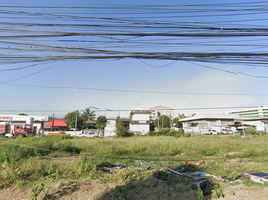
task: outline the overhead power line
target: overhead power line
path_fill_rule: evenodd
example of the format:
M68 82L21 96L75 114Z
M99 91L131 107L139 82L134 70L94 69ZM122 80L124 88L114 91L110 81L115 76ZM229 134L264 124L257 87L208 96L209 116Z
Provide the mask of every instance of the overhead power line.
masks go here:
M231 107L225 106L227 107L222 106L222 107L185 107L172 109L178 111L195 110L218 110L235 109L239 109L252 108L256 108L256 106L229 106ZM57 109L53 110L53 109L46 110L28 109L14 110L16 109L0 109L0 112L35 112L39 113L43 112L47 112L51 113L56 112L71 112L75 110L61 110ZM130 112L134 109L110 109L104 108L106 109L102 109L94 110L94 112L108 112L106 111L112 112L116 112L120 111L125 112ZM167 109L163 109L161 110L165 110Z
M135 90L121 90L117 89L99 88L80 87L66 86L57 86L39 85L35 85L15 84L11 84L8 83L3 85L7 85L19 87L27 87L38 88L55 89L59 89L78 90L92 91L109 92L113 92L132 93L137 93L156 94L161 94L180 95L193 95L212 96L267 96L268 94L268 93L220 93L210 92L206 93L198 92L189 92L161 91L155 91Z

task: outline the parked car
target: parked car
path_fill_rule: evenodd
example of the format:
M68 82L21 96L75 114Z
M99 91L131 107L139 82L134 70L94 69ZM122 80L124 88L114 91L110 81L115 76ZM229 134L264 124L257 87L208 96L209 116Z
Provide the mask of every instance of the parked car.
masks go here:
M80 137L98 137L99 136L98 131L87 130L83 130L81 135L80 133L79 136Z
M215 135L220 134L215 130L208 130L208 134L209 134L212 135L210 134Z
M223 128L221 132L221 134L227 135L229 132L228 130Z

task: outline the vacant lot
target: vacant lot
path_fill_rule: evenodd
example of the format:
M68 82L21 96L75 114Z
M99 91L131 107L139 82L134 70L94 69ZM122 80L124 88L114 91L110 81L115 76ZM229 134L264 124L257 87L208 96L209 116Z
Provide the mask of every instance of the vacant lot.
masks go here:
M234 171L246 172L268 171L268 151L267 144L268 136L256 136L243 138L238 136L203 136L181 137L177 138L165 136L157 137L104 138L46 137L37 138L33 137L12 139L6 138L0 138L0 182L1 192L0 199L121 199L197 199L198 190L190 179L173 174L165 173L171 168L183 167L188 171L202 171L216 176L209 181L213 184L218 184L224 195L224 199L265 199L268 194L267 182L263 185L241 177L234 177ZM239 179L242 183L225 183L219 180L223 176ZM184 165L190 162L196 163L202 159L204 164L196 165ZM208 195L203 199L214 199L214 195Z

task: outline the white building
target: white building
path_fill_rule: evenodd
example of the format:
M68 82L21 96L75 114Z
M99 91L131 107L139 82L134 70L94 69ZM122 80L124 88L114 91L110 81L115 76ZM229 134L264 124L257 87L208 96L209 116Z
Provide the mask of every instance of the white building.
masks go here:
M115 136L116 136L116 131L115 133L116 128L116 124L117 120L116 118L108 118L106 124L106 126L104 130L104 137Z
M173 118L174 113L174 109L163 106L160 105L160 106L151 107L150 109L152 113L151 112L151 116L153 120L158 119L161 115L165 115L169 117L171 121Z
M134 132L134 134L138 134L142 135L147 134L150 130L150 126L151 122L150 120L150 116L152 112L152 110L148 109L139 109L135 110L132 110L130 114L132 117L132 119L130 123L130 128L129 128L131 132Z
M50 121L52 120L52 117L46 116L33 116L15 115L0 115L0 122L6 122L12 124L28 124L32 126L33 128L33 133L36 134L42 129L46 128L50 128L45 125Z
M251 126L255 127L257 131L262 132L268 131L268 106L266 105L260 105L259 107L246 109L245 110L235 111L228 114L233 115L235 115L234 114L239 116L238 119L240 122L240 126L238 127L237 128L241 130L245 129L247 126Z
M238 116L232 115L215 115L209 114L211 115L199 115L182 119L180 121L183 125L183 130L186 132L197 134L203 134L208 132L208 130L215 130L220 133L224 129L231 129L231 127L234 127L235 121L237 121ZM234 131L236 130L231 130Z

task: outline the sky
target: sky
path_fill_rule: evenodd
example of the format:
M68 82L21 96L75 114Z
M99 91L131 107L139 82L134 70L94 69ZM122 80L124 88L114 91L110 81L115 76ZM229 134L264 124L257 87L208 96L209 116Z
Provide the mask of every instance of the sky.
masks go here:
M127 117L132 109L139 108L148 108L160 105L175 109L175 117L179 112L188 115L193 113L202 114L227 114L232 111L268 104L267 95L268 70L265 56L252 56L254 54L266 53L268 41L265 35L257 35L264 32L261 28L267 27L268 19L267 1L207 1L202 4L197 1L163 1L66 1L27 1L0 1L0 91L1 97L0 114L14 114L25 113L29 115L53 115L57 118L62 118L69 112L76 110L81 110L89 107L96 112L97 116L104 115L108 117ZM225 53L229 54L224 57L198 57L197 54ZM256 33L256 35L242 36L234 35L244 33ZM252 55L245 57L234 56L239 53ZM94 58L94 56L115 56L111 58ZM80 33L72 36L61 33ZM150 59L145 56L159 54ZM177 36L178 32L188 36ZM232 36L225 36L221 34L233 34ZM133 52L140 52L138 57ZM138 34L146 32L147 36ZM164 36L156 35L165 32ZM58 36L45 37L54 34ZM166 52L176 52L171 55ZM205 37L197 34L205 34ZM218 34L213 36L208 34Z

